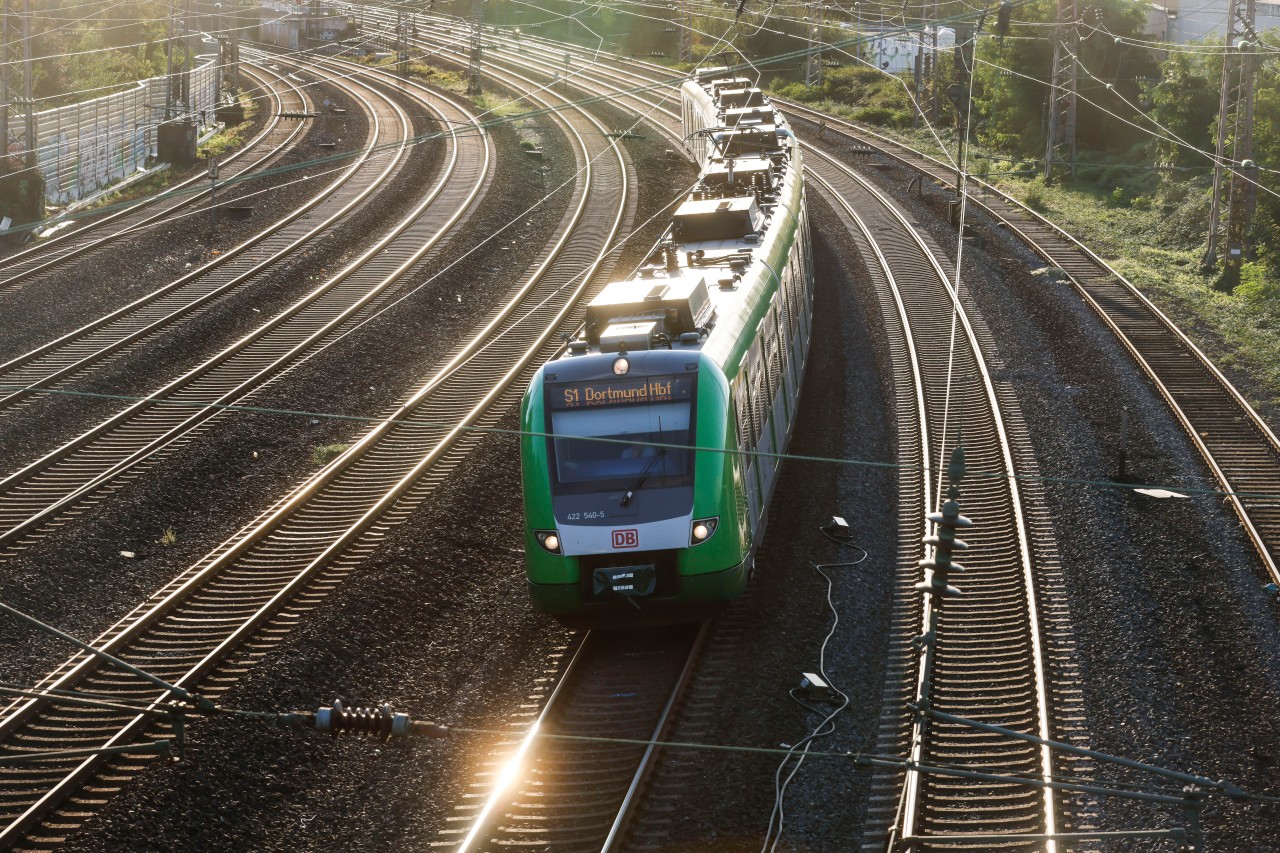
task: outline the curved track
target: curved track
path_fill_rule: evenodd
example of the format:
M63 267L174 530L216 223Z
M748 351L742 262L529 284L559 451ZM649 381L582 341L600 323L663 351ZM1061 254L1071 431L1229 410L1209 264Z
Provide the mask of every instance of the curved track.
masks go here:
M911 642L929 617L915 586L921 579L923 516L937 499L937 483L931 476L961 423L969 466L984 471L1014 471L1015 452L1006 431L1004 411L1013 399L1002 399L987 371L984 353L996 350L960 307L964 301L951 292L942 252L928 244L886 198L844 166L810 148L805 167L859 238L872 265L893 337L899 405L900 459L920 469L904 471L898 605L892 667L877 752L884 755L909 755L918 763L946 764L986 772L1050 778L1053 772L1047 751L1008 738L935 726L924 731L916 726L905 704L915 698L921 661ZM936 708L1044 737L1050 734L1046 680L1033 573L1033 552L1016 479L1008 478L967 482L962 507L980 526L966 537L972 546L969 574L955 582L967 591L963 599L947 603L940 626L933 696ZM1054 798L1030 786L993 786L898 770L880 774L876 796L891 807L872 813L869 847L906 837L927 847L926 838L957 833L1052 832L1056 819ZM609 81L612 95L645 116L664 111L668 127L678 127L678 118L636 89L659 79L622 75L607 64L589 64L561 84L585 86L584 79ZM1052 564L1051 526L1039 526L1036 556ZM526 41L515 58L505 52L503 62L515 62L539 51ZM1021 432L1014 440L1028 450L1017 455L1024 466L1029 458L1029 443ZM959 322L953 351L952 305ZM553 66L548 55L540 62L544 71Z
M400 279L441 242L474 201L488 177L489 149L485 134L458 132L475 123L466 111L446 100L434 99L448 128L446 166L409 215L345 268L281 314L207 361L39 460L0 481L0 542L11 546L99 489L123 476L132 476L158 453L187 438L194 429L309 356L376 307ZM407 118L398 108L394 138L407 145L410 134ZM400 158L379 165L373 179L380 179Z
M1234 387L1184 333L1129 282L1074 237L989 184L970 178L983 192L970 196L970 202L982 208L1051 264L1065 272L1081 295L1126 347L1157 388L1210 469L1219 489L1229 493L1227 497L1272 580L1280 583L1280 463L1280 440ZM955 170L933 158L903 146L873 132L790 103L786 110L796 118L826 122L826 133L838 134L896 159L946 187L955 187Z
M1069 234L993 188L975 181L980 190L969 197L1051 264L1065 271L1080 294L1120 339L1159 390L1205 461L1219 489L1225 490L1272 581L1280 582L1275 559L1280 536L1280 451L1276 436L1197 347L1133 286ZM1076 672L1060 570L1052 538L1052 524L1036 504L1042 489L1029 482L1029 524L1035 531L1035 561L1026 573L1054 603L1041 628L1054 665L1054 735L1087 746L1079 695L1071 687ZM954 169L866 130L797 106L786 108L794 121L824 122L827 138L838 133L865 150L872 149L903 162L946 187L954 184ZM609 76L609 65L632 69L619 86L632 93L650 81L664 78L670 72L647 64L611 60L594 64L578 50L559 44L545 49L547 63L568 48L587 74ZM1057 809L1065 825L1084 829L1093 824L1083 813L1096 812L1097 804L1085 795L1062 795ZM918 823L918 832L965 831L993 815L978 811L962 815L960 805L951 814L961 828L949 828L945 821L931 828ZM901 797L891 784L878 790L872 816L896 811ZM1034 456L1025 444L1013 451L1020 474L1035 475ZM1054 756L1051 763L1066 775L1086 776L1085 762ZM920 631L913 606L906 622L899 613L899 635L907 638ZM895 695L890 687L886 708L911 698L912 688ZM961 502L965 511L974 515L968 489ZM1003 387L995 395L1014 403L1012 391ZM873 835L869 845L874 850L886 837ZM532 40L526 38L517 51L529 51ZM1017 421L1016 410L1006 416Z
M177 183L158 196L147 197L75 229L49 238L4 259L4 273L0 280L0 292L19 288L32 279L68 261L101 250L110 251L113 241L164 220L204 199L208 193L206 176L200 174ZM281 112L310 112L311 106L306 93L285 76L266 68L245 63L243 73L257 80L265 93L259 108L271 110L271 117L257 136L220 162L220 178L224 183L267 168L297 141L305 129L301 122L287 122L280 117Z
M139 346L222 298L254 285L300 250L324 236L367 202L380 183L394 173L413 134L408 117L387 98L348 83L339 83L354 98L368 105L372 128L358 155L305 204L210 262L122 308L97 319L68 334L0 364L0 413L39 393L35 389L66 389L69 382L127 348Z
M904 472L900 485L902 532L892 667L876 751L880 755L910 755L913 762L1040 779L1051 777L1048 752L1028 744L959 727L921 727L905 706L918 692L921 661L912 641L929 621L915 585L924 579L917 561L927 556L919 540L929 533L922 516L938 504L938 474L960 433L968 466L984 472L1015 472L1011 439L1005 427L1005 414L986 365L979 327L968 316L963 297L953 295L940 253L921 238L911 222L884 195L851 171L810 147L805 156L811 176L843 216L855 222L861 235L875 235L864 252L886 309L896 375L910 384L896 383L899 395L914 391L898 408L901 460L911 464L903 450L916 452L920 473ZM964 593L941 608L931 695L935 709L1044 737L1049 735L1048 707L1030 542L1017 483L1013 478L971 478L963 484L961 507L976 522L963 536L971 547L963 556L968 572L951 580ZM1026 785L991 785L908 770L904 776L895 769L878 780L881 797L905 790L896 819L896 838L929 850L928 838L960 833L1052 833L1056 815L1052 798Z
M440 482L476 442L468 427L493 425L542 357L560 345L554 334L581 321L576 310L595 277L633 204L628 167L602 127L553 96L542 103L560 113L579 151L581 173L557 243L546 248L512 294L418 391L334 462L94 642L174 682L217 696L234 678L207 679L235 649L280 634L296 613L290 610L326 593ZM32 837L31 828L93 775L99 761L68 759L36 767L0 769L0 845L25 837L32 846L53 842L86 806L75 801ZM153 716L49 707L43 700L11 705L0 724L0 754L39 751L51 745L120 743L135 740L153 721ZM71 660L41 685L46 689L67 688L161 704L156 688L133 677L97 668L81 656ZM88 800L101 796L96 788L119 786L118 776L98 780ZM489 389L477 402L476 388Z

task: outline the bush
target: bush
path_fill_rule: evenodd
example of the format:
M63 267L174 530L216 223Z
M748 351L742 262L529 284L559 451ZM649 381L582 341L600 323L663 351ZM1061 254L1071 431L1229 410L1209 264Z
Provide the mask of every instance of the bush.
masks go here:
M1028 207L1037 212L1043 213L1047 211L1049 207L1045 187L1041 179L1037 179L1027 185L1023 200Z
M1261 303L1280 299L1280 283L1271 279L1264 264L1257 262L1246 262L1241 266L1240 280L1234 291L1235 295L1249 302Z
M894 110L886 107L864 107L854 111L855 121L865 123L885 126L890 124L895 112Z
M1205 180L1198 185L1188 184L1175 190L1172 186L1163 194L1164 200L1161 205L1162 225L1154 236L1159 244L1187 249L1196 247L1204 243L1209 215L1210 195L1209 182Z

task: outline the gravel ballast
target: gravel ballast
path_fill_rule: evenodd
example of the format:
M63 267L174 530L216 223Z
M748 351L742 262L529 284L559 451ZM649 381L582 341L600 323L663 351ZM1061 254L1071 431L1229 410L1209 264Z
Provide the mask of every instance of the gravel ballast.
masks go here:
M1066 577L1094 747L1274 794L1280 789L1280 650L1275 607L1261 595L1258 568L1228 512L1210 497L1159 502L1127 492L1070 482L1046 486ZM420 716L477 729L499 729L534 689L567 633L551 620L530 613L523 584L516 451L509 437L489 436L434 497L390 535L385 546L253 668L224 700L228 706L265 710L312 708L337 696L352 704L389 703ZM483 734L405 745L329 739L220 717L192 724L186 758L174 766L156 760L66 846L71 850L210 849L426 849L461 801L490 740ZM879 710L897 525L892 474L873 466L791 462L784 466L752 590L736 607L749 627L736 642L736 666L716 695L717 743L760 748L794 744L822 719L787 696L803 671L814 671L831 622L826 582L810 564L857 561L860 551L837 547L816 530L833 514L847 517L867 558L857 566L828 569L839 623L824 656L829 680L851 697L832 736L815 742L815 751L853 752L872 738ZM253 414L226 419L91 517L7 563L0 596L88 637L206 551L308 470L310 449L355 435L348 423ZM1205 486L1204 466L1123 352L1069 288L1029 275L1038 261L1017 246L997 238L984 253L966 249L965 279L1001 351L1004 381L1015 387L1043 475L1093 481L1114 476L1121 404L1130 406L1129 478L1174 487ZM835 220L812 195L817 279L815 333L792 452L851 460L892 461L893 423L876 305L851 244L823 224ZM504 262L488 254L438 280L347 343L325 352L255 402L281 407L368 415L397 399L501 289L485 268ZM698 753L692 783L669 827L669 849L759 850L774 811L777 756ZM868 772L844 758L808 758L787 789L783 850L852 850L862 829ZM1275 807L1212 801L1203 814L1209 851L1265 849L1279 842ZM516 151L518 140L498 129L509 197L486 207L473 226L482 233L558 180L563 151L550 141L547 174ZM660 142L628 142L645 183L641 220L681 188L688 171L672 168ZM18 630L0 635L4 681L28 681L62 658L63 651ZM920 201L905 194L905 173L870 170L946 247L955 248L937 192ZM1103 803L1108 828L1181 825L1181 814ZM179 535L170 549L153 543L167 525ZM128 546L141 558L112 556Z

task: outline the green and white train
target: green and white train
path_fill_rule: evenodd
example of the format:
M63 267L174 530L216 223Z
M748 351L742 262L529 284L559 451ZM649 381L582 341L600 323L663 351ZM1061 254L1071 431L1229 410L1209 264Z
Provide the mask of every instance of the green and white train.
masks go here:
M521 454L528 587L536 607L571 624L604 626L690 620L743 592L764 527L778 468L793 427L811 332L813 279L800 146L783 117L751 83L717 68L683 84L682 101L687 143L702 167L698 186L678 208L669 231L633 277L608 284L588 306L585 325L556 357L541 367L523 398Z

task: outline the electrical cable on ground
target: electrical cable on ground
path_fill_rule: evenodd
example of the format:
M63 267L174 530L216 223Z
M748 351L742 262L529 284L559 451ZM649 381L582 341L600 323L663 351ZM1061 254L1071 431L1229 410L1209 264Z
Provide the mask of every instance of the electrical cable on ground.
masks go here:
M834 583L826 569L855 567L866 561L869 555L864 549L854 543L838 539L822 528L818 531L838 545L854 548L862 553L855 561L824 564L809 563L826 581L826 603L832 617L831 625L819 648L818 673L840 698L838 706L829 712L817 709L799 699L796 687L788 691L791 698L803 707L824 718L804 738L787 748L787 752L775 771L774 782L775 795L774 804L760 853L772 853L782 839L785 818L784 803L787 788L801 768L815 741L836 732L835 720L850 704L850 698L832 682L825 668L827 647L840 622L840 616L832 598ZM781 776L790 762L794 762L784 780Z

